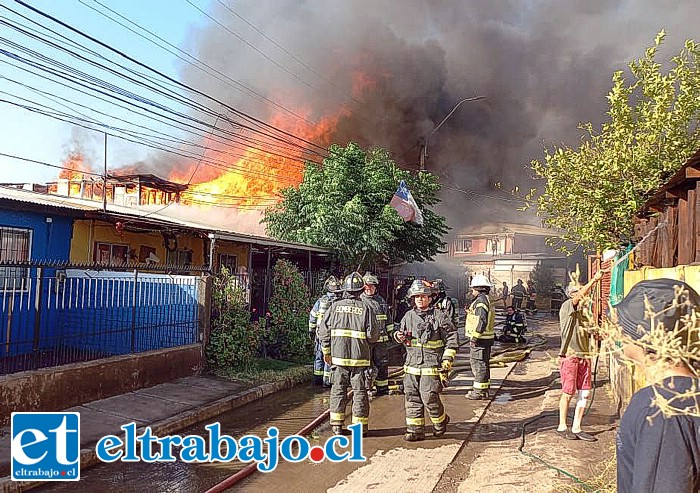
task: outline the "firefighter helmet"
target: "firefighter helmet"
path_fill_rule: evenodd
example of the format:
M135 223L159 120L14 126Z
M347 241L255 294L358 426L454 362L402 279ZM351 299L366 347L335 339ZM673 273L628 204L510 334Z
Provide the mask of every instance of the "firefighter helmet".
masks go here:
M490 282L486 276L479 274L478 274L473 277L471 282L470 285L471 288L479 288L484 287L482 288L488 287L488 288L492 287Z
M379 285L379 280L377 276L369 272L368 272L364 275L363 280L365 285Z
M323 289L327 292L335 293L341 290L341 283L335 276L331 275L326 280L323 285Z
M358 272L354 272L345 277L343 282L342 289L347 292L358 292L363 290L365 284L363 278Z
M441 279L435 279L437 280L433 281L433 285L437 291L437 292L442 293L446 293L447 285L446 287L445 282Z
M426 281L420 280L418 279L413 281L407 293L407 297L411 298L411 297L419 295L424 295L431 296L433 293L433 289L430 283Z

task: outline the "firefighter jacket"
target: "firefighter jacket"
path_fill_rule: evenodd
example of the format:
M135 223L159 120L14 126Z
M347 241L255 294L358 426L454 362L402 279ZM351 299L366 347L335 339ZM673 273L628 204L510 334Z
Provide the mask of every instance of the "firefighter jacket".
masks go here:
M358 298L351 297L337 301L326 311L317 328L317 332L324 355L330 354L332 359L332 365L350 367L370 367L371 344L376 342L379 336L379 325L375 314L369 306Z
M494 329L495 313L487 294L483 293L479 293L467 310L465 328L465 335L473 339L477 339L485 341L493 341L494 337Z
M376 342L388 342L394 330L394 324L393 319L387 304L381 295L376 293L372 296L369 296L363 293L361 296L361 300L371 307L376 315L379 327L379 337Z
M397 342L402 343L397 337L399 332L404 334L407 338L406 347L407 351L404 370L407 374L416 375L427 375L438 376L442 360L454 361L458 347L458 334L456 328L451 321L441 310L431 307L424 311L420 311L416 308L408 311L401 321L399 328L394 334L394 338Z
M318 323L323 317L325 313L332 303L338 299L335 293L330 293L330 292L323 295L315 302L309 315L309 332L315 335Z
M537 292L535 287L533 286L528 286L527 291L528 296L530 300L536 300L537 296Z
M522 335L526 330L526 326L522 314L517 311L511 315L507 315L504 324L503 334L511 334Z
M437 307L449 318L455 327L458 325L459 317L458 309L456 300L445 295L443 295L436 300L435 305Z
M517 298L524 299L527 293L525 287L521 284L515 284L517 285L513 287L511 291L513 298Z

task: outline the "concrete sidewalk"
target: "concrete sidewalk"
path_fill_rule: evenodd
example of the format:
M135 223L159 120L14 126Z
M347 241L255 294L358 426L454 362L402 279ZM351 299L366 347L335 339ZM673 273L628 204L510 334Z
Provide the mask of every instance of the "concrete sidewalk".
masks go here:
M584 419L584 428L599 439L595 443L565 440L556 434L558 419L558 402L561 392L556 359L559 347L558 322L552 317L540 321L537 333L547 338L547 346L533 351L529 358L516 364L476 427L474 433L444 472L433 493L498 492L523 492L552 493L563 491L583 490L583 486L565 474L570 474L589 484L592 490L598 490L604 478L598 478L607 462L613 457L615 437L618 421L617 409L610 393L607 369L602 358L599 365L595 393L590 412ZM537 456L544 463L527 456L518 450L523 438L523 427L526 423L524 450Z
M139 431L149 425L155 435L165 435L174 433L187 427L281 390L288 389L301 382L303 377L293 379L288 377L277 382L247 389L240 383L209 376L191 376L140 390L91 402L64 410L80 413L81 468L89 467L99 462L94 453L96 442L105 435L123 435L122 425L135 421ZM5 492L23 491L42 483L14 482L9 478L11 466L10 457L10 425L2 428L0 443L0 491Z

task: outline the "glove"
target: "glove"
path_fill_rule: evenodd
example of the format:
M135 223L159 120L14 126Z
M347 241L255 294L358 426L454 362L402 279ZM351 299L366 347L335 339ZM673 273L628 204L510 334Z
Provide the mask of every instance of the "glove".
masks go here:
M451 361L447 359L441 361L441 369L446 371L448 372L452 369L453 365Z
M332 358L330 354L325 354L323 358L325 363L329 365L333 364L332 363Z

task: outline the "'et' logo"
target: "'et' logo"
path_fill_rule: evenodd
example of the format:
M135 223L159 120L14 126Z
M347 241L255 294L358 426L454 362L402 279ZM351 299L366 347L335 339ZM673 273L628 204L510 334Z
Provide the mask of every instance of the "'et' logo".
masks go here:
M80 477L80 418L79 413L72 412L58 413L13 412L11 418L11 437L12 481L78 481Z

